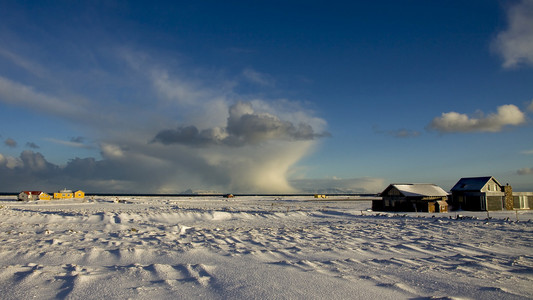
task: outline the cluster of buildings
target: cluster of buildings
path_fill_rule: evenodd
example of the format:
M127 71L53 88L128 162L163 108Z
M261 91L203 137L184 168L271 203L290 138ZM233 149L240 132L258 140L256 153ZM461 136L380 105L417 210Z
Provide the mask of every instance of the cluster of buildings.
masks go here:
M40 191L22 191L18 196L18 200L24 201L41 200L64 199L82 199L85 197L85 193L80 190L74 192L71 190L64 189L50 195L50 194Z
M380 195L382 200L373 200L372 205L372 209L376 211L396 211L437 212L447 212L451 210L488 211L526 209L533 209L533 192L513 192L510 184L502 185L492 176L485 177L477 177L461 178L453 187L449 193L444 190L440 187L434 184L419 184L415 183L401 184L390 184Z
M529 209L533 209L533 192L514 192L509 184L503 185L492 176L476 177L461 178L448 193L436 184L420 183L413 183L391 184L380 194L380 199L372 200L372 210L379 211L430 212L447 212L451 210L486 211ZM75 191L64 189L50 195L41 191L22 191L18 196L18 200L26 201L37 200L68 199L82 199L86 196L82 190ZM327 195L318 195L314 198L327 198ZM224 197L231 198L233 194L229 194Z

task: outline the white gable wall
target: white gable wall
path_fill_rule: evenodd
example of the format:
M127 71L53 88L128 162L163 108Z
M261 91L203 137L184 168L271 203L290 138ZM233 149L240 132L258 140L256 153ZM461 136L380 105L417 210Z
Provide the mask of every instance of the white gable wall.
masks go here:
M501 192L502 187L501 186L494 178L491 178L485 185L482 189L481 192Z

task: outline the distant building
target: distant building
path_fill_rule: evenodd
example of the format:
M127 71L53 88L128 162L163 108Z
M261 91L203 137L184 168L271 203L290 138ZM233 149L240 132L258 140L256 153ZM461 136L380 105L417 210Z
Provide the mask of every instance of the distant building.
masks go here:
M75 192L74 193L74 198L79 199L81 199L85 197L85 193L83 191L79 190Z
M82 199L85 197L85 193L83 191L79 190L75 192L71 191L73 190L64 189L54 193L53 199L70 199L74 198L78 199Z
M372 209L375 211L404 211L408 212L412 211L423 212L447 212L448 210L447 197L448 199L448 193L438 186L434 184L416 183L407 183L403 184L390 184L381 194L382 200L373 200L372 205Z
M451 190L451 195L452 193L450 204L454 210L463 209L461 210L480 211L493 211L507 209L512 210L514 205L512 195L512 188L508 185L504 186L497 181L493 176L485 176L483 177L477 177L461 178L454 186Z
M50 195L41 191L22 191L18 196L18 200L23 201L49 200L51 199Z
M21 191L18 196L18 200L23 201L39 200L39 195L43 192L41 191Z
M72 191L67 189L64 189L54 193L54 199L68 199L73 198L73 193Z
M43 192L42 191L40 195L39 193L39 200L51 200L51 196L48 194Z

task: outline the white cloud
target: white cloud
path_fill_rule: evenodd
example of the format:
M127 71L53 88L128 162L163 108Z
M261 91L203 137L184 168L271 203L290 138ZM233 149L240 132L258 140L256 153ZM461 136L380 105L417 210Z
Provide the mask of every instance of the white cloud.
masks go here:
M270 113L256 111L251 102L238 102L228 108L226 123L221 126L201 130L193 125L160 131L156 136L152 145L161 151L166 153L181 170L201 177L203 182L231 192L256 192L273 193L282 192L286 193L296 191L286 179L291 167L311 150L316 139L325 135L324 133L316 133L311 125L307 124L301 116L290 119L303 121L297 124L282 120L275 114L275 110L266 103L256 99L253 104ZM309 116L310 122L315 123L315 117ZM284 114L290 115L287 109ZM299 110L293 113L298 114Z
M443 133L462 132L499 132L506 126L510 125L515 126L525 123L526 119L525 115L519 108L514 105L502 105L497 108L497 113L492 113L485 117L482 112L478 118L468 116L468 115L455 112L444 113L439 117L433 119L433 120L428 127Z
M533 155L533 149L531 150L527 150L520 152L523 154L529 155Z
M2 168L13 169L22 165L22 162L18 159L14 157L10 156L8 156L2 155L0 152L0 168ZM4 180L6 179L5 177Z
M102 142L101 147L102 156L106 158L113 158L115 159L124 157L124 153L120 147L116 145L104 143L103 144Z
M418 137L422 134L419 131L406 129L404 128L396 130L388 130L388 131L380 129L380 127L374 124L373 128L374 132L379 134L383 134L398 138L413 138Z
M503 56L503 67L508 68L516 67L522 65L528 65L533 66L533 0L523 0L509 7L507 11L508 24L508 28L502 32L499 33L494 42L493 47Z

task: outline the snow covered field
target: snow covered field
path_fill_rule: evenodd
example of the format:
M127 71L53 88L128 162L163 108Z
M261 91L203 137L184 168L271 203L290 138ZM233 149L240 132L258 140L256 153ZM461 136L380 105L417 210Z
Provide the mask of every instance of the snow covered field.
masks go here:
M442 214L412 213L401 214L370 212L371 201L314 201L309 197L238 197L230 200L219 197L188 198L184 197L122 197L118 203L114 197L89 197L83 202L70 200L19 202L12 197L0 197L0 294L2 299L43 299L58 298L81 299L339 299L533 299L533 211L491 212L487 220L487 213L462 212Z

